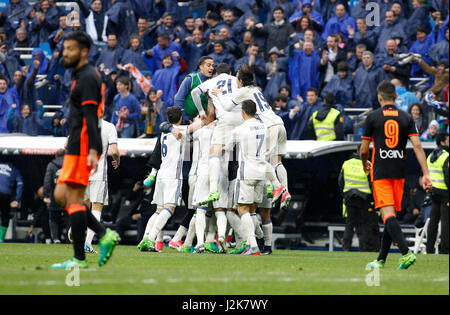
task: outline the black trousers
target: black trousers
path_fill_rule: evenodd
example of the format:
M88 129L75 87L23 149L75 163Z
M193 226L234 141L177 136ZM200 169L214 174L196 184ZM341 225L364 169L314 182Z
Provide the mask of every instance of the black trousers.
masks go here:
M11 201L11 196L6 194L0 193L0 206L1 222L1 226L5 227L9 227L10 213L11 209L10 205Z
M49 224L51 237L53 241L57 241L57 240L61 241L61 235L63 228L67 228L69 225L67 212L64 209L50 208L48 212L49 216Z
M359 240L359 247L360 251L371 252L379 252L380 242L378 220L378 214L374 211L369 211L370 202L357 197L355 198L351 198L346 204L347 217L343 240L343 246L344 250L349 251L351 250L352 241L355 231Z
M428 226L427 235L427 240L426 249L427 253L435 253L435 244L437 237L439 222L441 222L441 233L440 254L449 254L449 203L448 205L449 200L448 196L432 195L432 206L430 214L430 221Z
M143 213L141 213L141 218L136 221L131 218L131 216L127 216L120 219L117 222L116 230L117 232L124 241L125 238L125 234L124 236L125 231L129 229L133 224L136 224L137 232L137 242L141 241L144 235L147 223L150 217L153 215L154 211L147 211Z

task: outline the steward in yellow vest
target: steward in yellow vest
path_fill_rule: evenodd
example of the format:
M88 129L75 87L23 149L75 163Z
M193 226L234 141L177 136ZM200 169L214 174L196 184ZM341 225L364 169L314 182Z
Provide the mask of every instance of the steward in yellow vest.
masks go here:
M439 252L441 254L449 254L449 197L448 193L449 181L449 137L448 133L440 133L436 135L436 142L438 146L427 158L427 163L432 181L432 190L431 192L432 206L430 214L430 220L427 232L427 242L426 249L427 253L434 253L439 223L441 221L441 240Z
M335 99L333 94L330 93L325 96L324 100L324 104L322 108L314 112L310 118L308 125L308 134L311 139L321 141L325 141L344 140L344 133L343 118L339 110L336 109L335 104Z
M360 251L379 251L379 236L378 217L372 205L373 198L369 175L365 173L361 159L359 158L359 154L355 154L353 157L343 163L339 179L339 185L343 198L343 214L346 219L346 227L344 232L343 243L344 250L350 251L352 247L352 241L355 228L359 241L359 245Z

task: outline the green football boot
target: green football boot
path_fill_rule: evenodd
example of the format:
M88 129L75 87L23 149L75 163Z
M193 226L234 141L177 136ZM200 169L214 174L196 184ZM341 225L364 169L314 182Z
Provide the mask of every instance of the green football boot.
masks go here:
M399 265L398 269L400 270L407 269L416 262L416 257L410 250L408 253L403 256L399 259Z
M266 187L266 195L267 199L272 199L273 197L274 189L272 185L271 184L267 184Z
M89 267L88 266L87 260L79 260L73 257L68 260L64 262L60 263L53 264L51 267L51 269L64 269L68 268L71 269L75 267L76 266L81 269L85 269Z
M150 250L149 239L146 237L144 237L141 241L137 246L137 247L140 251L145 252Z
M108 262L108 261L111 257L115 247L119 243L120 239L119 234L113 231L109 228L107 228L106 231L105 235L99 240L100 250L100 257L98 261L98 266L102 266Z
M180 252L183 253L194 253L194 247L192 246L184 246L184 245L180 248Z
M8 227L0 226L0 243L3 243L4 241L4 240Z
M213 253L219 253L220 250L219 249L217 246L216 242L207 242L203 245L205 245L205 249L210 252Z
M230 254L241 254L245 249L246 241L242 241L239 246L240 247L237 247L230 252Z
M214 192L210 192L208 196L208 199L202 202L197 203L201 206L212 202L217 201L220 199L220 195L218 191Z
M382 269L383 269L385 265L385 261L381 260L374 260L366 265L366 269L370 269L372 270L377 268Z

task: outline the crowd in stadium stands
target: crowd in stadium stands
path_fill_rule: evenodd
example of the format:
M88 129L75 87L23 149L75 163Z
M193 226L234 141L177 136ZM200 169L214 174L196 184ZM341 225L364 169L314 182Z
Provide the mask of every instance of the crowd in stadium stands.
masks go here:
M204 8L194 12L194 1L188 6L180 6L181 0L76 0L80 14L50 0L12 0L0 13L0 133L24 133L30 135L66 136L68 131L69 106L66 102L72 85L71 70L64 68L62 61L63 38L73 30L85 30L91 37L94 44L89 54L90 62L96 66L106 85L105 102L105 119L116 125L120 137L152 137L157 136L159 123L164 121L167 107L178 106L173 100L185 75L197 70L199 57L211 55L216 65L225 61L236 72L242 64L249 64L254 71L255 81L277 114L283 118L290 140L314 139L308 131L310 117L325 105L339 110L343 119L343 133L354 134L356 121L349 114L348 108L378 108L376 86L385 79L396 84L398 95L397 106L412 115L424 141L433 141L436 131L448 129L449 60L448 1L432 0L238 0L206 0ZM130 63L152 83L149 90L140 85ZM63 105L52 117L45 114L47 105ZM410 78L428 79L418 89ZM23 57L25 48L31 48L31 60Z

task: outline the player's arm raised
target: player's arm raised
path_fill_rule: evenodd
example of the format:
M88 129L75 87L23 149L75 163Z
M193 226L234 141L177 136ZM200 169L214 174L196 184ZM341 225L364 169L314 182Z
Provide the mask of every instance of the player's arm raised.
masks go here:
M197 130L203 127L204 125L204 124L203 120L199 119L195 119L193 123L188 126L188 131L189 133L193 133Z
M192 99L193 100L195 105L202 120L206 120L207 117L205 112L202 106L201 97L201 95L206 93L207 91L208 90L204 91L203 90L200 85L193 89L191 93Z

